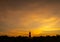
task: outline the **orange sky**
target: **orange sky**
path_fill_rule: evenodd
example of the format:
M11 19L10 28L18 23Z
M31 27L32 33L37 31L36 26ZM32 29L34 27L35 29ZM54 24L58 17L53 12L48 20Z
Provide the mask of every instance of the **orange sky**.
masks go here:
M22 36L27 36L29 31L33 32L32 33L32 36L46 35L54 35L59 34L60 36L60 1L58 0L22 0L24 1L20 0L18 0L12 1L14 0L10 0L6 1L8 0L2 0L4 1L0 1L0 35L4 35L15 36L21 35Z

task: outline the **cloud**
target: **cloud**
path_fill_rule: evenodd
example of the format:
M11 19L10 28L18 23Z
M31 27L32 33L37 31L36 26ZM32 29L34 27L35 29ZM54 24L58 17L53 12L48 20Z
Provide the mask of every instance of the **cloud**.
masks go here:
M60 25L60 1L56 0L22 0L24 1L20 0L14 0L16 1L12 0L7 0L9 1L5 0L0 0L0 32L5 32L18 29L21 30L27 30L25 31L29 30L41 28L42 25L48 26L47 27L52 25L54 28L58 28L59 27L60 29L59 25L60 27L59 23Z

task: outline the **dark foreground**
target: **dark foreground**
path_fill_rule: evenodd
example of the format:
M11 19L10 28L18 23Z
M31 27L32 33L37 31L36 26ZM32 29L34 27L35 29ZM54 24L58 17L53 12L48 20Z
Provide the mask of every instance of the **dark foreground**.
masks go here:
M57 36L50 36L42 37L44 36L36 37L30 37L32 38L26 37L22 37L20 36L16 37L12 37L4 36L0 36L0 42L60 42L60 36L59 35Z

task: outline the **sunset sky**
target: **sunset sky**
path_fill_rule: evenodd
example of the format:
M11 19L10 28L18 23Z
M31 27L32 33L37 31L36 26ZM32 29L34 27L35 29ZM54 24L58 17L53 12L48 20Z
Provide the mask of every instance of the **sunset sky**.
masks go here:
M59 34L60 36L60 0L0 0L0 35L16 36L20 35L23 36L27 36L29 31L33 32L32 33L32 36L46 35L54 35Z

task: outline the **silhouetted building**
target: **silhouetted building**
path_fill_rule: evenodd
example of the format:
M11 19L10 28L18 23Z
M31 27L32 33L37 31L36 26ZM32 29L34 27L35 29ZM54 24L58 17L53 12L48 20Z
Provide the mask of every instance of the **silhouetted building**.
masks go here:
M29 37L31 37L31 32L29 32Z

